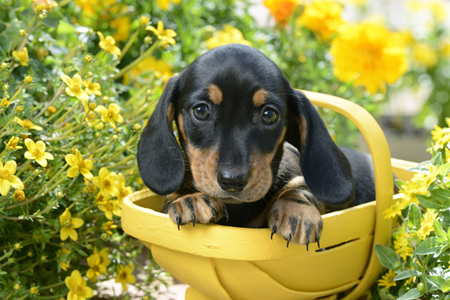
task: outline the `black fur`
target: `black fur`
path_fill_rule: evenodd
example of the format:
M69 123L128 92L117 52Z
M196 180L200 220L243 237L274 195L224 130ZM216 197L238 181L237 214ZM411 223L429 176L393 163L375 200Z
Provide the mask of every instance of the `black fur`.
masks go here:
M277 66L259 51L247 46L234 44L216 48L202 55L181 73L169 80L164 92L142 135L138 148L138 163L142 179L149 188L158 194L165 195L175 192L180 196L198 192L202 184L193 180L191 169L186 162L188 144L198 149L218 148L217 171L232 177L249 171L254 163L250 154L256 151L262 154L273 154L270 170L273 180L268 184L264 194L258 199L242 198L238 192L223 191L223 200L229 213L229 220L222 219L219 223L235 226L247 226L265 211L279 190L293 178L302 175L315 198L330 211L369 201L375 199L373 171L371 162L366 155L347 149L343 151L335 145L318 113L303 93L290 87L289 83ZM262 110L270 107L278 113L277 123L269 126L262 125L260 121ZM193 115L193 108L200 104L206 105L210 109L211 119L207 121L198 121ZM224 95L220 105L213 104L208 98L208 87L212 84L218 86ZM266 104L256 109L252 100L253 94L261 88L268 92ZM180 126L178 116L181 116L187 140L179 133L179 146L172 131L171 117ZM173 105L173 116L167 114ZM278 142L283 137L285 142Z

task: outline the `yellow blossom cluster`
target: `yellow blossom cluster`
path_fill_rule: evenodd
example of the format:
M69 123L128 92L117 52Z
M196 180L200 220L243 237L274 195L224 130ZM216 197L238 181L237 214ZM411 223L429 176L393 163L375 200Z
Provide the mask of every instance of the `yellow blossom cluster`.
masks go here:
M220 30L214 34L214 36L208 39L206 42L208 49L212 49L221 46L233 43L241 44L249 46L253 46L251 42L244 39L243 34L238 29L234 27L229 24L225 24L223 30Z
M270 11L273 16L277 22L282 22L282 23L286 22L287 18L292 15L294 10L298 7L301 2L298 0L264 0L264 4Z

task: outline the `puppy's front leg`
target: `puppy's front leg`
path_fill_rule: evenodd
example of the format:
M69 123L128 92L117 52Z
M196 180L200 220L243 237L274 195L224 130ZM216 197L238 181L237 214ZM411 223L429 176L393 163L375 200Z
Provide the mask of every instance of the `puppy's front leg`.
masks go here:
M179 230L180 226L192 221L194 227L196 223L206 224L219 221L224 215L228 220L228 213L224 204L220 200L201 193L194 193L179 198L171 202L168 206L168 212L169 216L174 223L178 225Z
M308 248L309 243L319 242L323 224L320 211L319 210L323 211L323 204L317 201L308 189L302 176L298 176L289 182L280 192L276 200L269 211L267 219L269 228L272 230L272 237L274 233L281 235L287 240L287 248L290 242L304 245Z

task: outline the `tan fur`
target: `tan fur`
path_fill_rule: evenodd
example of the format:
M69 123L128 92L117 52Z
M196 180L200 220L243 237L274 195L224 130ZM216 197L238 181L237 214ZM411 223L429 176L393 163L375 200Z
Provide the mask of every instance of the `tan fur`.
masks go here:
M211 84L208 88L208 96L211 102L212 102L217 105L220 105L223 99L223 95L221 90L220 89L220 88L213 84Z
M172 124L174 120L175 115L175 111L174 107L172 103L169 103L169 105L167 111L167 117L169 122L169 126L172 126Z
M266 90L262 89L259 89L253 96L253 102L255 107L259 107L266 103L266 98L268 93Z
M178 130L182 137L186 142L188 141L187 138L186 131L185 133L184 127L184 123L183 118L181 114L179 114L178 117Z
M305 143L306 139L307 131L307 126L306 121L302 118L301 117L299 124L299 128L301 143L301 147L303 147Z

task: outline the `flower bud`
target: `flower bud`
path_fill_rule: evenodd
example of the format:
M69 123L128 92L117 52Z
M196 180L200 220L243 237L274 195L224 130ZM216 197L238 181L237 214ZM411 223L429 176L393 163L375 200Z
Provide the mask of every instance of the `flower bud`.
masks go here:
M93 77L93 73L92 72L88 72L87 75L89 77Z
M110 98L108 96L104 96L103 99L104 103L105 103L109 102Z
M37 13L38 13L42 12L45 8L45 5L41 4L37 5L36 9L35 9Z
M13 290L18 290L22 287L18 284L15 284L13 288L15 289Z
M16 109L17 112L20 113L23 111L23 106L17 106Z
M142 15L139 20L140 26L144 26L150 21L150 17L146 16L147 15Z
M89 107L92 111L93 110L96 108L96 104L91 102L90 104L89 102Z
M20 250L21 248L21 244L20 243L16 243L14 246L14 247L16 250Z
M87 244L86 247L86 249L90 250L94 248L93 247L91 244Z
M8 64L6 62L2 62L0 66L1 70L6 70L8 68Z
M56 112L56 108L54 106L50 106L49 108L48 106L48 111L52 114L54 114Z
M58 192L57 195L58 198L60 199L64 197L64 194L62 192Z
M34 295L39 293L39 289L36 287L31 287L30 290L30 294L34 294Z
M87 35L92 35L94 32L95 31L91 28L89 28L87 33L89 34Z
M40 174L40 170L36 169L33 171L33 174L37 176L38 175Z
M417 286L417 290L420 292L424 292L425 291L425 287L423 283L419 283Z
M15 259L14 258L9 258L8 260L10 264L11 262L11 264L15 262Z
M150 36L146 36L144 39L144 43L148 44L152 43L152 38Z
M47 257L45 256L41 256L41 261L43 261L43 262L47 260Z
M98 132L96 132L95 137L98 137L96 138L100 137L100 133Z
M38 19L43 20L46 16L46 14L42 13L38 15Z
M10 84L6 83L3 85L3 89L5 92L8 91L9 87L9 85Z
M19 31L19 35L23 37L26 36L26 31L22 29L20 30Z
M28 251L27 255L28 257L32 257L33 256L33 252L32 251Z
M141 129L141 125L140 124L136 124L132 127L136 130L134 131L139 131Z
M91 55L86 55L84 59L87 63L91 63L93 59Z
M112 139L115 141L118 141L119 137L117 135L113 135Z
M104 233L101 234L101 239L103 240L107 240L108 238L108 234Z
M117 127L114 129L116 133L121 133L122 131L122 129L118 127Z
M146 93L149 97L152 93L152 90L148 89L147 88Z
M13 194L14 199L20 202L22 202L26 200L26 197L24 192L20 190L15 190L14 195Z
M25 84L29 84L32 83L33 79L31 76L26 76L24 80Z

